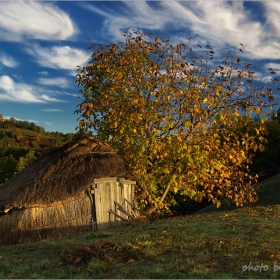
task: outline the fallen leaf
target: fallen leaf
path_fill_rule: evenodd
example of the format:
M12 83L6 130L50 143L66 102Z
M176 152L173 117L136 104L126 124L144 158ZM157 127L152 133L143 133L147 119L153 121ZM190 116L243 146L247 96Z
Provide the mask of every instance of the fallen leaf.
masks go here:
M232 257L232 254L224 254L224 257Z

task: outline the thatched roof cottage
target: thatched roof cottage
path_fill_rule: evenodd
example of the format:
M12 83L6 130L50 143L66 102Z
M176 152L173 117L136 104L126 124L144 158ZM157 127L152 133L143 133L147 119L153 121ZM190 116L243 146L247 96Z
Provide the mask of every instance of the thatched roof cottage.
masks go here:
M134 213L131 205L134 199L134 188L136 184L135 178L128 168L125 163L109 145L93 137L81 137L44 156L21 172L17 174L0 187L0 238L4 239L13 232L40 232L48 230L53 230L75 228L90 228L95 230L118 224L123 220L133 219Z

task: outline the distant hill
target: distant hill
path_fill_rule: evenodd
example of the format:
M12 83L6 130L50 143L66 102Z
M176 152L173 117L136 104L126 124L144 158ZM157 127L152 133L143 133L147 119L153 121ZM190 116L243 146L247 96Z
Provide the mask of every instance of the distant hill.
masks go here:
M58 147L67 142L71 141L75 135L74 133L67 133L65 134L61 132L55 131L57 132L49 132L45 130L42 126L38 126L32 122L23 121L14 119L15 118L4 119L0 113L0 139L8 138L12 141L13 140L22 146L29 148L34 148L34 146L39 147L43 149L47 147Z
M0 113L0 185L2 184L10 178L16 173L22 170L27 166L49 150L55 148L59 147L70 141L75 137L75 133L48 132L42 127L30 122L17 120L13 118L8 119L4 119Z

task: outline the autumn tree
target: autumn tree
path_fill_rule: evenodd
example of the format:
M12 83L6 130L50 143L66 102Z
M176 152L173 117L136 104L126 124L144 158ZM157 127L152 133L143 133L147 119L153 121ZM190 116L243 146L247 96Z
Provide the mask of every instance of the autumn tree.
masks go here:
M14 128L11 132L12 138L13 136L15 140L19 141L22 137L22 130L18 128Z
M25 168L36 160L37 160L37 158L36 153L34 149L30 149L32 150L29 150L27 154L23 157L23 156L19 158L18 162L17 163L17 172L19 172L25 169Z
M209 64L214 57L214 49L210 46L203 48L199 45L193 45L192 40L187 43L171 44L170 39L164 40L158 37L136 31L132 33L124 33L125 42L107 45L92 45L93 52L89 64L78 69L77 81L83 100L77 107L78 118L80 131L92 131L99 138L111 144L128 163L145 189L140 201L149 213L158 210L167 209L177 193L199 200L206 198L219 206L222 198L230 198L237 206L257 199L252 185L256 182L258 174L250 174L249 166L253 153L259 149L263 149L265 127L259 121L259 126L248 125L252 115L257 114L262 121L265 117L263 108L275 99L270 86L254 79L254 74L249 65L241 66L241 59L237 57L238 49L228 56L216 68ZM255 133L249 133L252 128Z

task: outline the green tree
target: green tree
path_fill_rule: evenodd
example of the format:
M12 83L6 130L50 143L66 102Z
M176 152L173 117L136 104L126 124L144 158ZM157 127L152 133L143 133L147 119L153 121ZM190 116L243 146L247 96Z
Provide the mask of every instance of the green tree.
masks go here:
M12 137L16 138L14 139L18 141L22 138L22 133L21 129L18 128L14 128L11 133Z
M52 142L52 147L61 147L63 144L63 134L56 131L57 132L53 133L54 140L53 138Z
M65 137L65 141L68 142L72 141L75 135L73 134L75 133L66 133Z
M186 44L171 45L170 39L164 40L156 36L152 37L135 31L134 33L125 33L126 42L107 45L91 46L93 50L92 58L88 65L78 69L77 82L83 99L75 112L80 115L78 128L82 131L93 130L97 137L110 143L128 163L146 190L139 201L151 213L158 209L167 209L177 193L199 200L206 198L219 206L221 198L231 198L237 206L247 202L256 201L257 197L252 186L257 180L257 175L250 174L249 165L254 151L263 147L265 128L261 121L258 127L254 127L255 134L250 134L248 122L254 112L264 120L262 108L274 100L271 88L254 81L254 72L250 70L250 65L241 66L241 59L237 57L237 50L228 56L217 68L211 69L209 62L215 55L211 46L197 55L193 53L192 41Z
M18 122L15 118L12 117L9 119L10 127L13 128L17 126L17 122Z
M34 162L37 158L37 157L35 153L36 153L34 149L31 149L24 157L20 157L18 163L17 161L16 171L19 172L23 170L29 165Z
M14 175L17 170L17 162L12 155L8 155L10 156L5 156L0 159L0 185L2 185L4 183Z
M2 129L0 132L0 140L4 138L6 135Z
M31 122L29 125L29 130L34 131L36 132L38 128L34 122Z
M18 122L19 128L24 129L28 129L29 125L30 124L26 121L20 121Z

